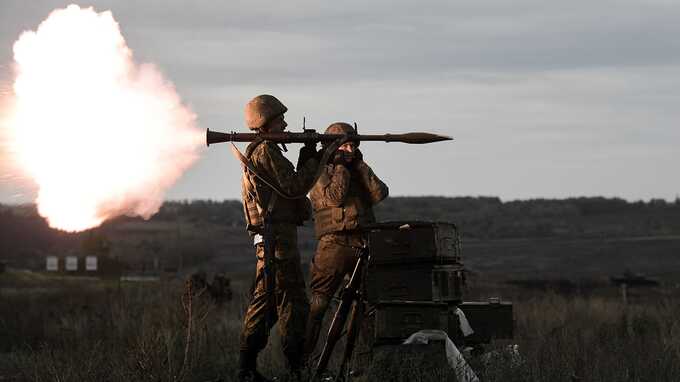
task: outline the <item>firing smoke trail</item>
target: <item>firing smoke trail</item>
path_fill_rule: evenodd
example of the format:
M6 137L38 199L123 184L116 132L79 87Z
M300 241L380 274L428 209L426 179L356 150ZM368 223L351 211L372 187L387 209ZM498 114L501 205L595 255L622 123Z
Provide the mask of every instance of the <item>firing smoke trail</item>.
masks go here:
M97 226L107 219L124 214L148 218L159 209L165 192L198 157L203 141L203 132L197 128L195 115L181 101L172 84L152 65L136 63L110 11L98 13L91 9L71 5L64 9L55 10L35 31L24 32L14 45L15 77L8 120L2 125L12 158L25 174L35 182L38 190L36 199L39 213L46 218L52 227L70 231L78 231Z

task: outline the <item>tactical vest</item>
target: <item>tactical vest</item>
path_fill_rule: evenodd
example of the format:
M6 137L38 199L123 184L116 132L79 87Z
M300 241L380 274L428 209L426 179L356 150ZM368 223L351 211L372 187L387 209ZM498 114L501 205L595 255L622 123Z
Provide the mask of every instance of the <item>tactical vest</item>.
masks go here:
M255 176L244 165L243 169L242 180L242 196L246 227L249 232L259 232L264 223L264 211L259 203L259 197L255 183ZM263 142L262 140L254 142L248 146L245 155L246 159L250 161L250 157L257 146Z
M374 223L375 219L373 211L367 197L360 197L366 192L356 179L351 179L347 197L343 205L339 207L328 207L314 211L314 219L315 231L317 238L329 233L355 230L362 226Z
M281 197L269 187L265 185L262 181L258 180L256 175L244 167L242 178L242 196L244 212L246 224L246 229L251 232L258 233L262 230L265 214L268 214L273 223L279 223L300 225L311 217L311 205L309 199L305 197L294 199L288 199ZM262 140L252 142L248 147L245 154L246 159L250 161L251 156L257 147L265 141ZM260 174L261 177L266 174Z

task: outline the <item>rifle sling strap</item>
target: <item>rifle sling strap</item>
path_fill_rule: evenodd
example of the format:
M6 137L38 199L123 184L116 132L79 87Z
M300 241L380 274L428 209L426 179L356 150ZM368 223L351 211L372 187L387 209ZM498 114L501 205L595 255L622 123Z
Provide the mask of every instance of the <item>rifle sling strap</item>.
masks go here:
M335 152L340 145L346 140L340 139L335 141L325 150L316 173L314 179L306 190L300 195L289 195L282 190L272 182L267 179L263 176L257 173L251 161L231 142L231 151L235 158L241 162L245 169L251 173L274 191L273 195L276 194L286 199L300 199L306 196L322 174L325 166L331 154Z

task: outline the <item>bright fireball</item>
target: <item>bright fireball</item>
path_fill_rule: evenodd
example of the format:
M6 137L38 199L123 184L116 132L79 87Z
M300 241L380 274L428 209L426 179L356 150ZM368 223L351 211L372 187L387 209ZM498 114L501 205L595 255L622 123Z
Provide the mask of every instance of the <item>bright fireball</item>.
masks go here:
M203 137L197 127L195 114L182 103L172 84L151 64L137 65L110 11L98 13L91 9L71 5L64 9L55 10L35 31L25 31L14 45L15 77L10 118L6 126L11 152L24 173L34 181L38 189L36 200L39 212L53 227L69 231L78 231L97 226L107 219L123 214L149 217L159 209L165 192L198 157Z

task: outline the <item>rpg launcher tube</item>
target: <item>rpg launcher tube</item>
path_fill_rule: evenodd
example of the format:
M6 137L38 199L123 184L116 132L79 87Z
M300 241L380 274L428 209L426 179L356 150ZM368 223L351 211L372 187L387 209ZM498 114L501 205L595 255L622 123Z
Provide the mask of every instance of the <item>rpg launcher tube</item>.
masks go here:
M259 138L277 143L296 143L319 142L331 142L345 137L347 141L369 141L398 142L410 144L424 144L449 140L454 138L436 134L421 132L416 132L401 134L381 134L373 135L351 134L347 135L339 134L322 134L310 131L304 132L278 132L256 133L235 133L237 132L225 133L207 130L206 133L206 142L208 146L212 144L226 142L251 142Z

